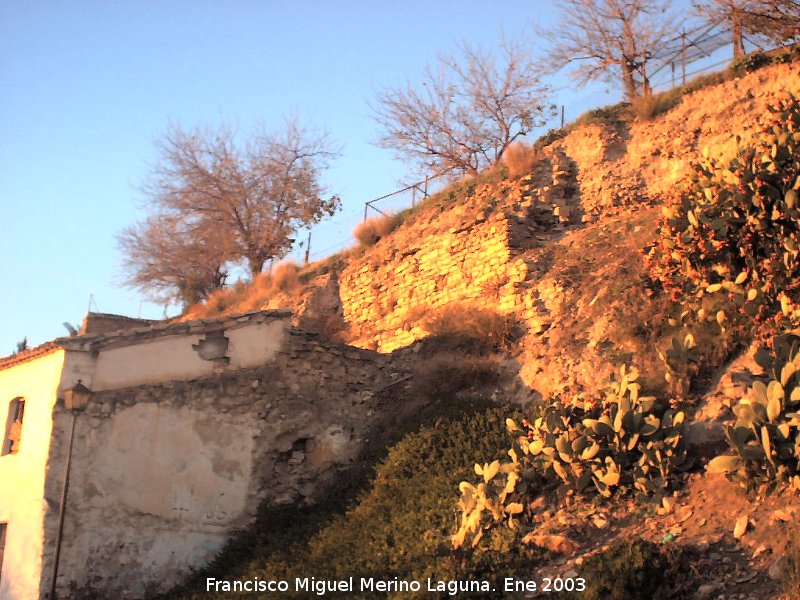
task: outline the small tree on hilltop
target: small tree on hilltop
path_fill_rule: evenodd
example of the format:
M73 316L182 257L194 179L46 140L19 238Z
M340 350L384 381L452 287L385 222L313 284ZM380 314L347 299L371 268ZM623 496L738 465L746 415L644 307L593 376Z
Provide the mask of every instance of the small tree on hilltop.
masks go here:
M142 188L149 202L150 215L145 221L123 231L120 238L128 284L166 300L178 297L186 302L202 299L223 283L230 263L246 263L252 277L261 272L266 261L284 256L291 248L295 231L301 227L307 227L334 213L339 205L339 197L322 198L321 173L338 153L325 132L315 132L301 127L296 119L290 119L280 133L256 135L248 144L237 144L234 133L228 126L219 129L199 128L188 132L176 126L170 128L158 145L160 159Z
M627 101L640 96L650 96L651 90L647 69L648 61L658 54L664 54L666 43L674 34L675 28L667 11L668 4L662 0L560 0L561 19L556 29L544 33L553 44L549 53L553 66L558 69L575 64L574 73L582 84L597 79L612 81L621 79L622 87Z
M424 172L444 172L450 170L475 175L483 168L497 162L511 143L546 122L547 107L545 101L546 88L540 83L539 72L528 53L518 44L503 43L499 58L486 51L466 45L462 47L460 57L442 57L435 68L427 68L419 86L410 84L386 89L379 93L374 112L375 119L385 130L378 144L418 164Z
M749 30L765 37L778 44L790 41L797 41L800 37L800 2L796 0L754 0L753 6L746 11L746 23Z
M705 21L709 23L726 22L730 28L734 59L739 58L745 54L744 47L743 22L746 17L746 5L753 5L752 0L711 0L703 2L693 2L695 12Z
M228 275L228 265L232 252L228 238L215 223L204 220L192 222L173 215L158 214L123 230L118 239L123 255L123 267L128 285L144 293L153 301L166 303L180 302L187 306L203 301L214 291L222 287Z

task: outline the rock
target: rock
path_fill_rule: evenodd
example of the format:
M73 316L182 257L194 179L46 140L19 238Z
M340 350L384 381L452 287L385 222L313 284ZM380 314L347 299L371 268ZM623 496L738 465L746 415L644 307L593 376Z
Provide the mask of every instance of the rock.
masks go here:
M780 581L783 580L786 574L788 565L788 561L786 557L781 557L772 564L768 569L768 574L770 578L776 581Z
M748 529L749 525L749 519L747 515L743 515L739 517L735 523L734 532L733 532L735 539L741 539Z
M599 529L604 529L608 527L609 523L608 519L601 515L595 515L592 517L592 521L595 527Z
M687 424L684 428L684 439L689 447L690 455L695 455L704 458L712 458L722 453L727 447L723 426L721 422L715 421L694 421Z
M709 598L720 586L716 583L707 583L701 585L697 590L697 597L702 599Z
M550 535L529 533L521 539L522 543L527 544L532 544L548 550L555 553L570 553L578 550L578 544L565 536L561 535Z

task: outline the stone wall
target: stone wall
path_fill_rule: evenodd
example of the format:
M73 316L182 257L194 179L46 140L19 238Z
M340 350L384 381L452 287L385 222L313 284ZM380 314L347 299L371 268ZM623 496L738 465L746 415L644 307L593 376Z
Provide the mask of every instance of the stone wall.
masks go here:
M352 260L340 275L339 290L344 318L354 332L355 344L387 353L427 335L417 318L421 311L428 312L455 302L499 311L504 314L525 312L525 301L517 291L528 277L529 266L523 255L525 251L542 244L580 216L571 206L575 177L563 155L552 154L537 165L536 172L517 180L473 185L459 201L440 195L422 205L402 227L370 248L359 258Z
M58 585L62 597L79 597L89 591L102 597L135 598L168 588L185 577L190 567L199 568L218 552L232 531L250 523L260 502L304 504L315 502L337 476L351 467L368 441L421 407L412 403L391 403L391 393L406 374L403 356L390 356L322 341L316 336L290 328L281 349L262 367L224 372L199 379L110 390L94 394L86 412L77 416ZM71 417L64 409L56 411L46 496L49 505L57 508L63 482ZM43 594L52 574L53 544L48 545L44 558ZM57 510L50 510L45 523L49 539L54 539L58 524Z
M574 128L568 135L542 150L532 174L517 180L459 184L461 188L425 201L401 227L356 258L352 258L338 279L341 308L356 345L388 352L427 335L418 316L454 302L511 313L535 336L549 329L565 294L562 284L546 276L550 269L548 248L570 243L570 238L582 225L608 219L625 219L646 206L662 202L680 185L690 161L699 159L705 150L711 155L730 155L736 146L735 133L747 144L772 94L785 90L800 94L800 71L796 64L778 65L687 95L674 109L649 121L629 117L603 120ZM731 131L730 122L737 122L737 131Z

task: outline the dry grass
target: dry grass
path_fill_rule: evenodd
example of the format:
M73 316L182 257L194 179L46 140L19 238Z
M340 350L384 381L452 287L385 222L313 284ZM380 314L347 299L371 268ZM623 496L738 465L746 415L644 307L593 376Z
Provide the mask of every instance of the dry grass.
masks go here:
M476 307L463 303L454 302L431 311L413 311L409 313L418 320L421 327L432 336L449 339L458 344L467 341L474 341L497 348L508 348L516 337L516 328L514 319L508 315L504 315L489 309Z
M397 214L390 214L377 217L371 217L360 223L353 229L353 235L359 243L360 246L364 248L372 246L384 237L396 229L402 222L402 218Z
M786 551L785 562L785 571L783 575L783 584L786 600L795 599L800 598L800 530L795 530L791 535Z
M539 152L533 147L520 142L515 142L508 147L502 155L502 159L508 169L508 173L511 178L517 178L531 173L535 165L539 160Z
M292 261L283 261L276 266L268 276L270 280L270 290L273 292L293 292L300 286L299 271L298 266Z
M666 296L653 294L647 285L647 269L640 252L655 236L659 214L657 209L644 209L632 215L627 215L585 227L543 251L540 263L548 268L545 278L549 283L543 289L558 289L559 301L549 316L559 324L549 330L545 347L535 350L556 357L579 357L592 367L589 372L580 372L581 385L591 386L591 372L595 367L616 370L622 365L634 366L640 371L643 387L660 394L665 386L664 368L655 350L672 340L667 321L673 307ZM571 375L565 371L558 376L563 380ZM548 372L548 377L557 372L552 365ZM604 378L608 373L604 372L597 375Z
M182 317L186 320L214 317L229 314L235 314L270 308L277 308L279 304L284 303L297 296L301 292L303 286L300 279L298 266L292 261L284 261L275 266L270 273L259 273L251 282L238 280L234 285L212 293L204 304L199 304L192 307Z
M631 109L636 117L641 121L649 121L658 116L667 112L679 104L681 100L683 92L682 88L678 87L662 93L638 97L631 102Z
M318 332L323 338L338 343L346 344L350 342L350 334L348 326L344 319L341 315L336 314L320 318Z

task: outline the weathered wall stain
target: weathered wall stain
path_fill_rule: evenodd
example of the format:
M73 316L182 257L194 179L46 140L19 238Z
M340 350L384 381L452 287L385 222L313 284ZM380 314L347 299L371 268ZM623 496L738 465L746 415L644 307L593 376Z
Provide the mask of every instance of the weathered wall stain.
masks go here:
M76 437L59 574L59 589L76 597L90 592L116 598L141 598L147 592L166 589L180 581L189 570L207 563L221 548L233 529L244 527L252 520L259 504L315 503L329 485L357 460L367 441L420 408L414 401L398 407L379 391L406 374L411 352L391 356L323 341L316 335L289 328L271 360L259 367L224 371L201 378L107 390L95 393L86 411L77 417ZM63 442L52 448L46 496L57 499L62 480L57 471L64 459ZM64 440L69 420L64 410L55 409L54 439ZM52 550L45 548L43 583L52 571ZM51 533L57 525L56 510L48 511L44 526Z

